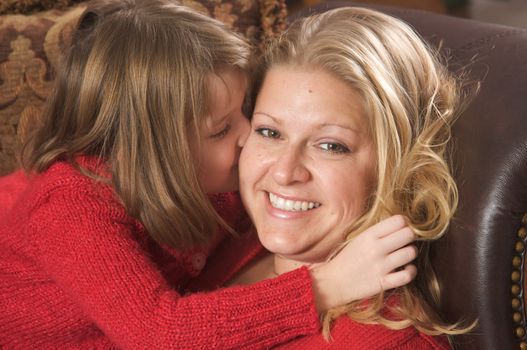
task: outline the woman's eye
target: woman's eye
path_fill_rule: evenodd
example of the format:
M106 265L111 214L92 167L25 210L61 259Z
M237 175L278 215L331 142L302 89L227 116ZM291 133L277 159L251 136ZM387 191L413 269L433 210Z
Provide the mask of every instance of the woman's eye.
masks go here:
M254 131L264 137L269 138L278 138L280 137L280 133L277 131L272 129L266 128L259 128Z
M220 139L224 137L230 131L231 127L230 123L229 125L228 123L221 131L217 133L210 136L212 138L216 139Z
M336 143L327 142L323 143L320 143L319 146L322 149L330 153L348 153L350 152L349 148L339 143Z

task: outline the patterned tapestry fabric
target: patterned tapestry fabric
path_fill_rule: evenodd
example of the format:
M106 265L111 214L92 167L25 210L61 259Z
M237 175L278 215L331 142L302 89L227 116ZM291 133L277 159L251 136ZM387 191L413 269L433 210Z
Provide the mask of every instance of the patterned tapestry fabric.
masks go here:
M29 127L38 127L38 117L51 90L55 72L60 54L66 45L77 20L86 5L81 3L75 6L64 9L55 9L33 13L29 15L14 14L0 15L0 176L10 173L18 167L16 152L20 145L20 141ZM242 34L257 46L266 39L275 36L285 28L286 7L285 0L181 0L182 3L196 10L218 19L234 30ZM14 5L15 1L10 0L0 6L0 13L26 12L43 8L58 7L79 1L70 0L42 1L21 1Z
M36 12L41 11L52 9L64 9L70 6L72 6L83 1L84 0L2 0L0 3L0 15L11 14L28 14Z

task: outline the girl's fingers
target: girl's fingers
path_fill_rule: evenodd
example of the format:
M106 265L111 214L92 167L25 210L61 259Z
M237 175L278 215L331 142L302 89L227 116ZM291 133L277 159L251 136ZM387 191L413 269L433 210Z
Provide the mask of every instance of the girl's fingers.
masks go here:
M418 254L418 248L414 245L410 245L397 250L390 254L386 257L384 262L385 266L384 267L384 271L388 272L393 271L402 267L412 262L416 258Z
M369 232L378 238L382 238L407 226L406 220L404 216L400 215L395 215L383 220L376 224L371 227L364 232L365 233Z
M409 244L414 241L416 237L413 231L407 226L396 231L391 234L387 235L380 240L380 243L384 249L386 253L390 253L395 251Z
M387 290L399 287L406 285L412 281L415 277L417 273L417 269L415 265L411 264L407 264L403 270L396 271L388 274L383 277L381 281L381 290Z

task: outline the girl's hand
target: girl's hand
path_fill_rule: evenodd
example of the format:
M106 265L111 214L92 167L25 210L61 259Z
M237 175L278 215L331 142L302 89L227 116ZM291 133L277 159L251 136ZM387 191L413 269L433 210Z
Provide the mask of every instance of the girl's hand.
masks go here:
M317 310L321 312L353 301L370 297L383 291L405 285L413 280L417 272L415 265L410 264L417 256L417 246L409 244L415 240L415 234L408 226L403 216L395 215L374 225L352 240L331 260L312 269Z

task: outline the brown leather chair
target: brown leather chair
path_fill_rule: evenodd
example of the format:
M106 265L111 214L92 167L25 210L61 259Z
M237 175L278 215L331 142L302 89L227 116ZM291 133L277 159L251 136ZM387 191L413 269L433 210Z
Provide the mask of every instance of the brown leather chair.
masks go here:
M470 78L482 82L480 91L456 123L453 131L455 146L453 157L456 177L460 193L460 205L449 231L445 237L433 245L431 257L443 290L441 309L444 318L450 321L479 319L479 325L472 333L454 338L457 349L527 349L525 282L525 255L527 231L527 30L490 24L420 11L389 7L368 6L396 16L411 24L427 41L436 46L441 45L441 50L451 57L451 68L456 69L468 65ZM343 6L366 6L362 4L331 1L298 14L303 16L308 13Z

